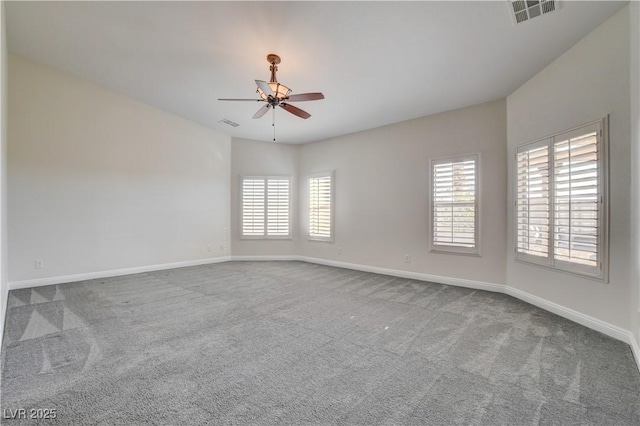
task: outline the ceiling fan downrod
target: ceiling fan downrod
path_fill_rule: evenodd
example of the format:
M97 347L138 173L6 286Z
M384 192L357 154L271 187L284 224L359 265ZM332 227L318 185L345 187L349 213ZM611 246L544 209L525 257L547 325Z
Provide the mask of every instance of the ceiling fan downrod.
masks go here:
M270 67L271 74L270 81L272 83L277 83L276 73L278 69L277 65L281 62L281 58L278 55L274 54L268 54L267 57L267 61L271 64Z

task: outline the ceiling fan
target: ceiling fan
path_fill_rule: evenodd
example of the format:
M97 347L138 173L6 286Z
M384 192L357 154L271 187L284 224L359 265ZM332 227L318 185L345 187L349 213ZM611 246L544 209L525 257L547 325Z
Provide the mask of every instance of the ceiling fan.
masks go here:
M276 76L278 69L277 65L281 63L281 58L275 54L269 54L266 59L270 64L271 77L268 83L262 80L255 80L257 87L257 92L260 96L260 99L241 99L219 98L220 101L243 101L266 102L252 117L254 119L264 116L269 109L273 109L275 118L275 108L278 106L292 114L305 119L309 118L311 114L290 104L290 102L294 102L318 100L324 99L324 95L319 92L298 94L290 95L291 89L277 81Z

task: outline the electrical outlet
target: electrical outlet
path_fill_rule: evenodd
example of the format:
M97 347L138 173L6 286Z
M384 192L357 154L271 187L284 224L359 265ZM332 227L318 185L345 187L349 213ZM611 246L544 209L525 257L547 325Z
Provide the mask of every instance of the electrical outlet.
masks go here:
M404 262L406 263L410 263L411 260L410 255L406 254L404 257Z
M341 255L342 253L342 247L338 247L337 250L338 255Z
M220 251L225 252L226 248L225 249L225 245L220 245Z
M36 270L37 269L42 269L44 267L44 263L43 260L35 260L34 265Z
M211 252L212 249L210 244L209 243L206 247L207 251L210 252Z

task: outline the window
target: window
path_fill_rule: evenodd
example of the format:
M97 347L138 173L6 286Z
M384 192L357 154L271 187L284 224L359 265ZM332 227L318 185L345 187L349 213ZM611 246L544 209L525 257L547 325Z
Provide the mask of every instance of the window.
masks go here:
M431 201L431 247L432 251L441 251L465 254L478 254L478 155L451 159L440 159L431 161L432 194Z
M290 238L290 177L243 177L241 187L242 195L241 232L242 238L251 239L268 239Z
M517 177L516 200L516 259L601 279L606 279L607 248L606 239L607 230L606 219L606 179L605 160L607 119L599 121L519 147L516 152L516 171Z
M309 225L308 236L310 240L332 241L333 235L333 187L332 183L333 179L332 173L310 176L309 183Z

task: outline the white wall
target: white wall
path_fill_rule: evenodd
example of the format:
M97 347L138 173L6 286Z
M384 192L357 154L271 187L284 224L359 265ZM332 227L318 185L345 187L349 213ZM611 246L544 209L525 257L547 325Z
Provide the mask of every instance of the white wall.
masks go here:
M629 8L625 7L512 94L507 99L507 136L510 160L516 146L605 116L610 114L610 256L610 283L606 284L514 261L513 249L514 243L513 226L509 226L509 245L507 267L507 284L518 289L625 329L630 330L628 307L630 291L629 280L629 211L630 185L629 156L630 152L629 43ZM514 221L513 188L509 186L509 224ZM509 161L509 183L514 182L513 161Z
M0 331L0 347L2 347L3 334L8 296L7 263L7 194L7 86L7 49L5 15L5 1L0 2L0 216L0 319L2 327L2 331Z
M115 270L125 268L205 259L224 255L219 245L228 246L230 169L230 137L87 82L10 54L8 176L9 282ZM34 269L34 260L43 260L44 268Z
M493 102L435 115L301 146L299 175L301 184L299 253L304 256L484 282L495 284L505 284L506 204L506 121L504 100ZM480 167L480 231L481 257L430 253L428 228L429 158L473 154L481 154ZM311 241L306 240L308 191L306 181L310 174L335 170L335 243ZM405 254L411 255L411 263L404 263ZM338 247L342 248L342 255L338 254Z
M296 254L295 241L298 237L296 225L298 214L298 178L298 146L267 142L261 142L235 138L232 140L231 153L231 251L234 256L245 256L250 255L257 256L292 255ZM253 240L241 239L240 226L241 199L240 194L240 176L292 176L291 199L292 207L291 216L292 238L287 240Z
M631 129L631 146L632 150L631 161L632 172L631 193L632 206L631 213L631 270L630 274L631 296L631 329L638 344L640 344L640 2L630 2L630 59ZM637 363L640 365L640 358Z

